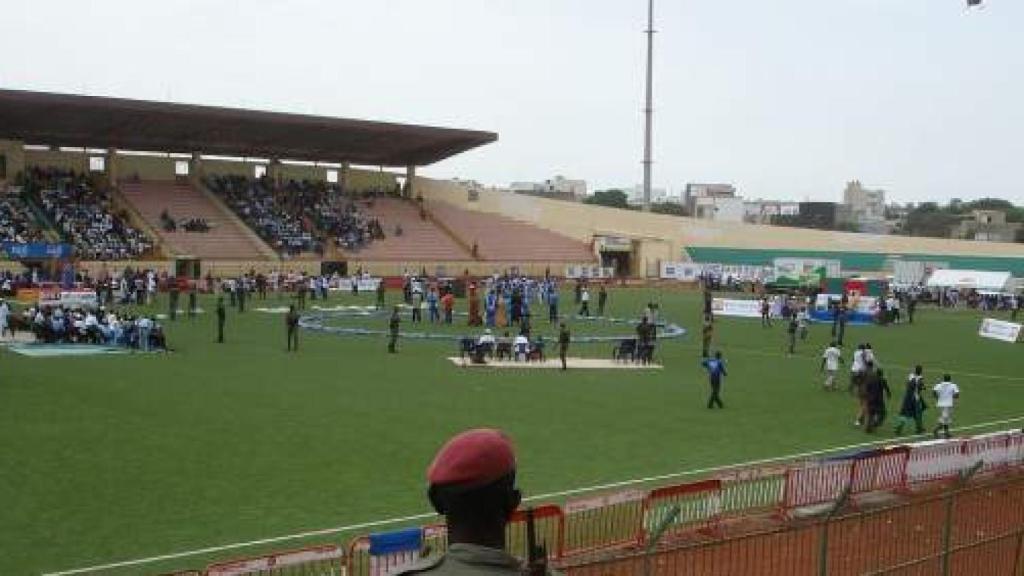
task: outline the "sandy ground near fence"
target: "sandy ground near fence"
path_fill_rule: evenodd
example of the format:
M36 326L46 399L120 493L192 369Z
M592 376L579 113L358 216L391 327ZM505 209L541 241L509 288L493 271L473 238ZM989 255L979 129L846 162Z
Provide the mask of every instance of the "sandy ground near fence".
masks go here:
M548 359L544 361L532 361L528 362L505 360L488 360L483 364L472 363L468 358L451 357L447 358L454 364L469 368L522 369L562 369L561 361L557 359ZM567 358L567 369L636 370L656 370L663 369L662 365L652 363L648 364L615 361L608 359L582 358Z

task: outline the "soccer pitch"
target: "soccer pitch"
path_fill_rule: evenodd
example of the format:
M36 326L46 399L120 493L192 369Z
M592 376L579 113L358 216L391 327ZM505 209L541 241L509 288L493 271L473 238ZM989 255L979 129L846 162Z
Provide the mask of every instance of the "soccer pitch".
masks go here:
M606 314L621 318L637 317L648 300L660 303L661 317L690 330L686 337L659 342L657 359L666 369L654 371L465 370L445 359L458 351L455 342L402 339L398 355L387 355L385 337L301 333L299 354L285 353L284 316L254 311L259 306L280 306L285 300L249 301L244 315L229 309L225 344L216 346L212 298L201 301L208 314L166 323L173 354L32 358L0 350L0 503L1 575L50 573L427 512L424 469L441 443L455 432L476 425L506 429L518 444L520 485L529 496L892 438L891 420L872 436L852 425L856 402L845 392L824 392L819 357L830 336L829 326L812 325L809 339L787 358L784 323L762 330L758 320L718 318L713 349L723 351L730 371L723 390L725 410L706 409L707 380L699 364L699 293L637 288L611 290ZM921 308L913 326L848 327L842 389L852 344L870 342L893 387L889 418L897 411L905 376L919 362L930 385L948 370L963 391L954 427L1017 419L1024 411L1024 355L1021 346L978 338L979 313ZM143 574L317 542L347 540L359 531L198 555L102 571L111 574ZM574 344L569 355L610 358L612 343ZM574 333L629 334L631 327L594 327L569 319ZM374 296L337 295L328 304L372 304ZM553 344L555 330L536 308L534 326ZM572 308L571 293L562 294L563 314ZM936 415L932 408L924 415L930 427ZM414 330L405 313L402 330ZM452 333L473 333L462 325Z

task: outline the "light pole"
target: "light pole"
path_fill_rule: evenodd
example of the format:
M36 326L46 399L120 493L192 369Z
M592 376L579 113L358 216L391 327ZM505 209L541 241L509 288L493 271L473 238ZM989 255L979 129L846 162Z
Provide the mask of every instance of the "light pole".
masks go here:
M645 118L644 152L643 165L644 172L643 189L643 210L650 211L652 161L651 157L652 139L652 111L653 71L653 0L648 0L648 26L645 32L647 36L646 96L644 112Z

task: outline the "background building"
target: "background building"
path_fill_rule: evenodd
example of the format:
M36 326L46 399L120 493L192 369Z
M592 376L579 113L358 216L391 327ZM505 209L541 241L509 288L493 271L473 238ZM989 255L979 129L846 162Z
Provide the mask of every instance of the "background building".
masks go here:
M703 219L723 221L740 222L744 220L745 211L743 199L736 194L736 189L732 184L714 183L688 183L685 190L684 201L689 214L693 217Z
M643 184L637 184L631 188L625 189L628 197L628 202L630 206L643 206ZM651 203L656 204L666 202L674 201L678 202L678 197L670 197L666 188L651 188Z
M558 198L570 200L577 200L587 196L587 184L585 180L577 179L568 179L561 175L557 175L542 182L513 182L509 188L516 193Z
M953 230L952 236L961 239L994 242L1014 242L1020 229L1024 226L1020 223L1007 223L1006 218L1006 212L998 210L974 210L967 218L959 223Z
M794 202L771 200L759 200L753 201L744 201L744 221L749 223L766 224L772 223L774 219L780 216L796 216L800 214L800 203Z
M885 218L885 191L880 189L875 190L864 188L859 180L848 182L844 192L844 199L843 203L849 215L849 220L860 232L884 233L888 231Z

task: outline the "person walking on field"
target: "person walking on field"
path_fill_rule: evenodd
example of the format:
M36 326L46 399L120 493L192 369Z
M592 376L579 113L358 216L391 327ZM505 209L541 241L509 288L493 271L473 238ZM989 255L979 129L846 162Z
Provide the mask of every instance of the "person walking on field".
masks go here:
M571 339L571 336L568 328L564 322L560 326L560 330L558 339L559 349L559 355L563 371L567 369L567 353Z
M701 358L708 358L710 346L713 338L714 325L713 327L713 316L709 313L705 313L702 328L702 349Z
M891 392L882 369L875 369L873 363L869 363L866 385L867 421L866 432L871 433L881 425L886 416L886 412L885 401L891 397Z
M599 288L598 299L598 316L603 318L608 296L606 288L604 284L602 283Z
M836 389L836 376L840 366L843 362L841 350L838 348L837 344L834 340L825 350L822 356L821 371L826 372L826 377L824 387L826 390L833 391Z
M907 422L914 422L916 435L926 432L922 421L923 412L925 407L923 396L925 386L923 375L923 369L921 365L917 365L907 379L905 392L902 401L898 420L894 431L896 435L902 435L903 429Z
M959 399L960 393L959 387L951 381L951 375L945 374L942 381L935 385L933 389L933 393L936 399L936 406L940 412L937 424L932 434L938 439L940 431L947 440L951 437L950 428L952 422L952 415L955 401Z
M294 305L289 305L289 311L286 316L287 342L287 351L298 351L298 334L299 316Z
M585 286L581 292L580 297L581 307L579 312L579 316L590 317L590 312L589 306L590 296L589 291Z
M397 343L399 335L400 324L399 307L395 306L389 321L389 337L388 352L393 354L397 352Z
M766 327L770 328L772 325L770 313L771 308L767 296L763 296L760 303L761 323L762 327Z
M788 355L792 355L795 354L795 348L799 326L799 323L796 314L791 314L787 327L788 341Z
M727 374L726 367L720 351L716 351L713 358L705 358L702 362L702 366L707 370L711 392L707 405L708 410L716 406L721 409L725 407L720 396L722 380Z
M217 343L224 343L224 329L226 317L226 311L223 296L218 297L216 312L218 329Z

